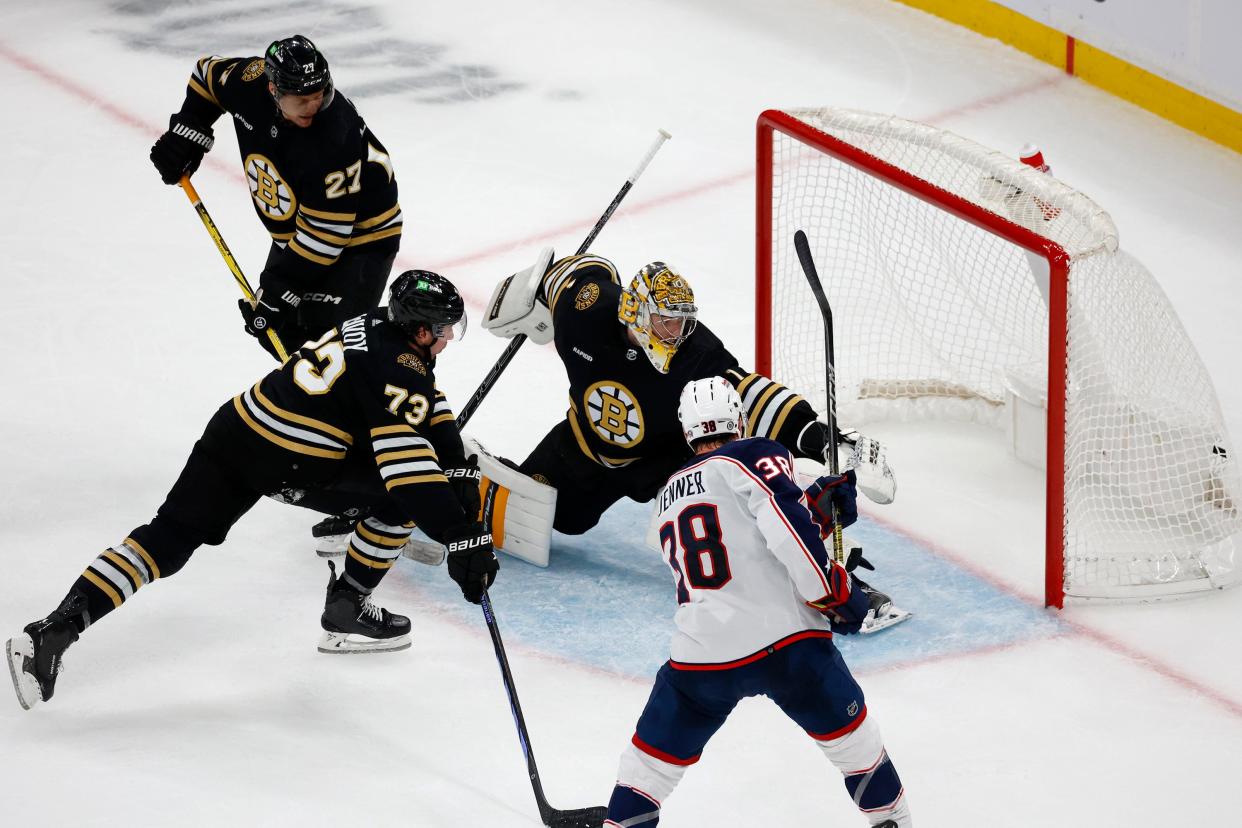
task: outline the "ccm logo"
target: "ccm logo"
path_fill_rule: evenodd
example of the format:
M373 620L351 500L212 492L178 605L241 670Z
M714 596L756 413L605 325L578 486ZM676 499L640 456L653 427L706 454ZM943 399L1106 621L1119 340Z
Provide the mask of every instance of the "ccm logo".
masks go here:
M322 302L334 304L340 304L343 297L322 293L307 293L303 298L308 301L315 302Z
M466 539L450 543L447 548L449 553L453 553L462 552L487 545L491 545L492 541L492 535L488 533L475 538Z

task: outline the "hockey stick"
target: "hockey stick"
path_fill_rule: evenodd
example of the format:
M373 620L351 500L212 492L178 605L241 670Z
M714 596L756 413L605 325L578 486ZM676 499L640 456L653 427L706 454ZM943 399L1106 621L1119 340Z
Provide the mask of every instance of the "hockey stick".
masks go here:
M830 441L827 458L830 473L834 476L840 475L836 441L837 430L836 409L835 366L832 313L813 259L805 232L797 230L794 235L794 245L804 273L816 300L823 318L825 335L826 381L827 410L826 419ZM845 563L842 529L837 520L836 509L833 505L833 556L840 565Z
M512 338L510 342L456 418L456 423L459 429L463 428L512 360L527 338L525 334L518 334ZM585 253L665 141L671 138L671 134L660 128L657 137L635 169L623 185L577 250L575 256Z
M179 182L232 273L247 301L254 307L257 301L254 292L202 202L188 176L182 176ZM266 332L282 364L288 361L288 355L276 332L269 328Z
M542 822L550 828L600 828L607 815L607 806L600 806L567 810L556 809L549 804L543 790L513 678L492 606L489 594L484 590L481 603L510 705L519 738L527 763L528 773L532 786Z

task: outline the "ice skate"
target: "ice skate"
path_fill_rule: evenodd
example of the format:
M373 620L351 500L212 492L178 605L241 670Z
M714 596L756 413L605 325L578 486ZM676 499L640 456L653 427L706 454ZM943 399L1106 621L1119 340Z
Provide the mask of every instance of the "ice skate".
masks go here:
M912 617L912 613L895 606L890 597L864 582L855 575L855 581L863 589L869 600L870 607L859 632L863 634L871 634L895 625L907 620Z
M28 710L41 701L49 701L53 694L57 677L62 668L62 655L67 648L78 639L78 632L71 622L53 614L49 617L27 625L22 633L8 640L5 648L10 671L19 702L23 708Z
M378 652L402 650L411 647L410 620L405 616L394 614L373 604L370 597L352 588L337 577L334 562L328 561L331 571L324 612L320 621L324 632L318 647L319 652L333 654Z
M357 516L340 515L327 517L313 526L311 530L315 543L315 549L317 556L325 558L338 557L344 555L347 550L350 536L354 529L357 520Z

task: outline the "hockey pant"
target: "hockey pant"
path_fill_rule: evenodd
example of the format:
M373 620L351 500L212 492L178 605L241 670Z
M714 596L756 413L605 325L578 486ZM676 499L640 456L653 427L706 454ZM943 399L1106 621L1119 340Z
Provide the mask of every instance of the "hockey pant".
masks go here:
M299 275L282 274L281 264L289 255L284 249L273 243L263 272L260 277L260 288L281 290L293 286L301 295L295 319L283 320L277 332L289 354L305 342L316 339L341 322L371 310L379 305L396 256L396 246L382 243L347 248L331 267L325 268L322 276L311 281ZM265 337L259 337L260 344L271 353L270 341Z
M623 753L605 825L650 828L658 823L660 805L673 791L688 767L699 760L702 750L741 698L765 694L812 737L843 775L847 792L870 825L893 819L902 828L912 825L900 779L884 748L878 726L867 715L863 695L828 636L803 634L773 644L770 653L736 667L720 669L692 669L670 662L661 668L631 743Z
M153 520L134 529L123 541L101 552L75 582L69 594L83 596L85 601L68 602L85 608L75 622L81 631L124 603L145 584L180 572L199 545L221 545L234 524L267 492L277 491L291 483L315 488L329 482L341 468L339 462L301 458L295 460L267 450L241 425L231 402L222 406L213 416ZM371 592L393 565L412 529L388 507L358 523L351 539L351 553L345 564L345 575L359 591Z
M557 489L557 498L554 528L560 532L572 535L582 534L596 525L605 511L622 498L628 497L639 502L648 502L689 455L673 451L637 460L625 466L606 467L586 456L578 445L568 420L559 423L548 433L519 467L519 471Z

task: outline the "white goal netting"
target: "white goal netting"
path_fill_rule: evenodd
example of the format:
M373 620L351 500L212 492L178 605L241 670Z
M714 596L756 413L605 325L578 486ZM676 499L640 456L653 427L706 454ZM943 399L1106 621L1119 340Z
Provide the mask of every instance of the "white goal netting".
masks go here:
M1162 291L1142 264L1118 248L1118 230L1098 204L1044 173L941 129L870 113L823 109L774 114L769 189L760 193L761 206L769 196L771 252L770 282L760 268L759 287L770 284L772 329L770 349L773 377L821 399L825 389L822 323L791 242L795 229L806 230L835 318L839 417L854 426L878 418L963 417L998 426L1014 387L1043 390L1049 403L1049 446L1064 460L1062 537L1049 538L1049 563L1062 569L1065 595L1139 600L1226 586L1238 581L1237 559L1242 548L1242 479L1209 376ZM1059 364L1063 342L1065 371L1049 377L1048 363ZM1064 449L1056 439L1063 396Z

